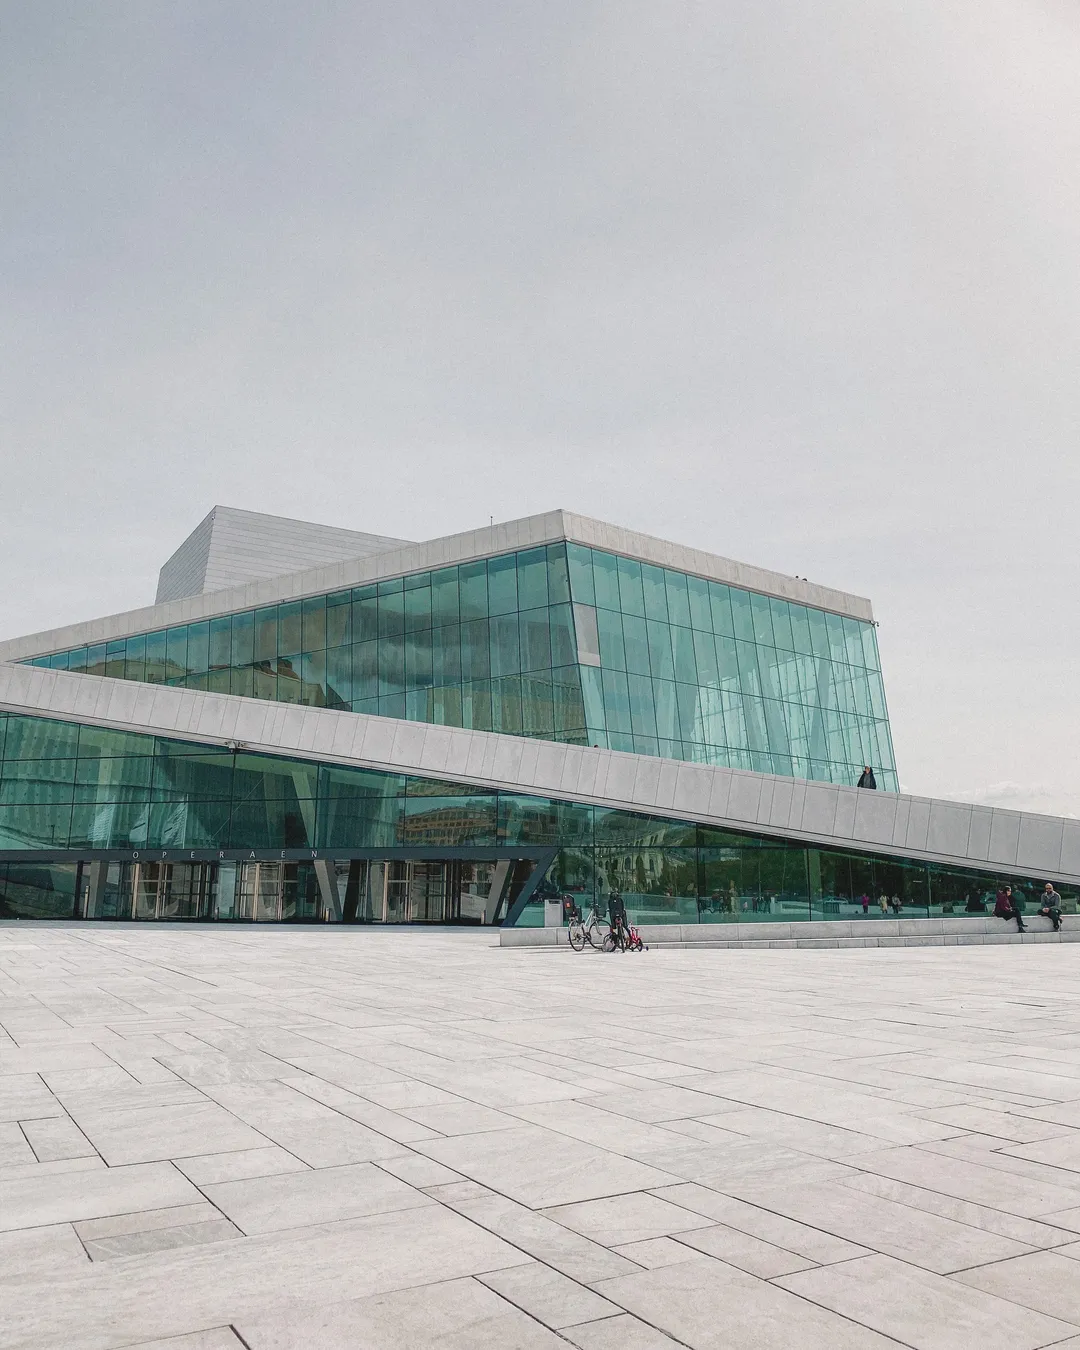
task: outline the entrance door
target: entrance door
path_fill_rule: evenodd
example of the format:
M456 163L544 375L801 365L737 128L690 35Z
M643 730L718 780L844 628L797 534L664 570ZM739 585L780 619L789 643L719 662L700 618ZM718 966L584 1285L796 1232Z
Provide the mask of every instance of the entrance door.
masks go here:
M451 916L449 909L449 889L447 883L448 864L441 862L427 862L420 861L410 864L407 922L446 922Z
M133 864L131 872L132 917L136 919L153 920L159 917L160 895L164 880L164 872L167 864L151 862Z
M202 919L212 914L217 870L212 864L155 862L149 861L130 864L129 880L132 918L144 920Z
M238 869L235 887L235 909L229 914L219 905L218 916L256 922L269 922L315 920L321 915L319 888L314 868L310 865L291 862L258 861L242 863Z
M282 864L275 862L247 862L242 865L237 882L236 918L253 922L278 921L282 918Z
M387 862L385 866L385 894L382 921L388 923L404 923L409 921L409 905L410 863L395 860Z

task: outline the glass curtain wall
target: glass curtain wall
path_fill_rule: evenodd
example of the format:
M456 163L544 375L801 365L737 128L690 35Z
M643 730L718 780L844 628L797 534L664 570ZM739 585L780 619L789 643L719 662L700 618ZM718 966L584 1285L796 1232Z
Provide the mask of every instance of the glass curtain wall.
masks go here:
M575 544L557 544L184 625L35 659L33 665L506 733L854 785L864 764L873 764L881 789L898 787L874 625Z
M556 544L394 579L350 590L276 604L36 659L32 664L92 674L582 744L586 735L564 546Z
M874 624L572 544L568 559L589 740L621 750L852 785L866 764L874 765L879 787L897 792L898 786Z
M0 849L41 857L0 860L0 917L69 917L74 913L77 863L48 857L50 853L188 849L318 849L340 858L357 851L401 848L475 850L478 868L486 867L485 850L520 846L558 849L536 898L516 920L523 925L542 922L540 898L553 891L578 896L584 907L617 889L635 923L708 923L976 914L991 912L997 885L1007 882L1024 892L1031 909L1041 884L1022 876L950 867L854 850L831 849L580 803L490 790L379 771L339 767L5 713L0 716ZM138 902L147 917L195 917L210 904L195 873L157 870L141 859ZM297 875L293 917L316 904L311 878ZM441 903L437 872L424 879L424 904L435 910ZM1077 887L1058 884L1067 912L1076 912ZM419 894L401 892L401 905L420 906ZM255 914L261 880L250 889Z

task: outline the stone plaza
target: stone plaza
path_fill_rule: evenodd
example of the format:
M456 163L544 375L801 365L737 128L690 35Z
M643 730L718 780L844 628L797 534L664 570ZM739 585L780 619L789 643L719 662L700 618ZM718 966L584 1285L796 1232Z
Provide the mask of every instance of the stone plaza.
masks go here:
M662 1350L820 1350L1023 1350L1080 1348L1080 951L1073 943L848 950L655 950L639 955L500 949L492 930L11 923L0 926L0 1346L31 1350L467 1350Z

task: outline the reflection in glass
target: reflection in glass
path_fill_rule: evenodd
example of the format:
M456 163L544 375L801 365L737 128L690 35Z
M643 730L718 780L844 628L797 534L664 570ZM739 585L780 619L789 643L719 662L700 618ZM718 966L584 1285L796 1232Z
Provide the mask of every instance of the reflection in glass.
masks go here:
M35 664L286 702L625 748L644 753L854 784L865 762L874 764L880 788L896 791L897 778L874 627L868 623L576 544L554 544L238 613L38 658Z

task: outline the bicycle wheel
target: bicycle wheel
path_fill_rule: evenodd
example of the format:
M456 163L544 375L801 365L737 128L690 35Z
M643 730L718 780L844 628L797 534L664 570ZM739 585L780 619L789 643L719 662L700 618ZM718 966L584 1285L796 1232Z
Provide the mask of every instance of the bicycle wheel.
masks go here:
M579 924L575 923L570 925L568 933L568 938L570 946L576 951L580 952L584 948L586 939L583 927Z
M606 953L614 952L616 949L616 941L615 936L609 932L603 937L602 947L602 951Z

